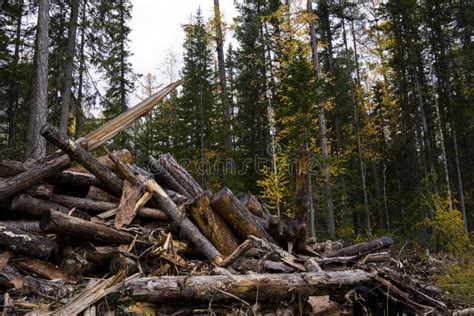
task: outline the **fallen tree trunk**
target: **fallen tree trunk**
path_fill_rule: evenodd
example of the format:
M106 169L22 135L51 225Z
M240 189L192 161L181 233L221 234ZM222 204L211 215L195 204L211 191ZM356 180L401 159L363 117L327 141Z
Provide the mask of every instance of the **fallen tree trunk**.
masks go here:
M36 216L41 216L45 212L52 210L67 214L70 210L69 208L50 201L41 200L30 196L26 194L20 194L15 196L14 196L12 200L10 205L11 209L15 211L19 211L30 214Z
M56 251L57 245L55 242L50 239L10 226L3 224L0 227L0 244L1 246L12 250L19 253L25 254L32 257L42 259L47 259Z
M126 149L120 149L122 150L113 151L112 153L115 157L123 162L129 163L133 163L134 159L131 153ZM114 162L110 159L108 154L107 154L97 158L98 161L105 167L114 171L116 170L116 166ZM65 171L70 171L82 173L88 173L88 170L82 166L81 165L77 165L77 166L72 167Z
M381 238L374 240L354 245L347 247L341 249L330 253L325 256L329 258L333 257L352 256L358 255L360 256L371 253L384 248L388 247L393 244L393 239L390 237L381 237Z
M254 216L236 197L228 188L223 188L213 196L211 203L212 207L224 217L229 224L231 224L236 231L242 238L246 238L251 235L261 238L265 238L270 241L274 240L268 233L257 221Z
M227 256L237 249L239 242L222 217L210 207L210 200L211 192L206 191L195 199L189 207L190 214L202 232L209 240L223 255Z
M100 163L96 158L81 146L70 139L61 137L57 129L50 125L46 125L40 130L41 135L47 139L51 143L55 145L65 152L70 158L78 162L99 179L119 197L121 194L123 185L123 181L119 178L111 171Z
M362 284L372 282L374 275L361 270L352 270L350 271L315 273L287 274L222 275L208 276L168 276L130 279L118 290L126 293L127 298L141 302L168 303L172 302L181 303L186 302L190 304L194 302L211 301L215 302L222 301L245 300L253 303L257 297L259 301L268 301L279 302L283 300L287 300L290 295L319 296L338 293L342 295L350 289Z
M68 235L76 236L110 244L128 244L133 240L133 236L126 232L120 231L105 225L84 220L54 211L49 211L44 213L40 223L40 227L42 231Z

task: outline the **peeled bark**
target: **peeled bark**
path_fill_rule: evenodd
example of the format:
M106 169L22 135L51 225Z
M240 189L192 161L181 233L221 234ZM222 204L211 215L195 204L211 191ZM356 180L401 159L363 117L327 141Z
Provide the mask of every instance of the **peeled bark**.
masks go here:
M227 256L237 249L239 242L222 217L210 207L210 199L211 193L206 190L201 196L197 197L189 207L189 211L197 225L203 233L209 240L223 255Z
M99 223L95 223L54 211L47 211L43 216L40 223L41 230L47 232L59 234L75 236L109 244L128 244L133 240L133 236L130 234Z
M115 228L119 229L126 225L129 225L135 217L137 210L135 207L136 204L140 198L140 194L141 192L140 187L131 184L127 181L124 182L123 190L121 198L115 218Z
M211 204L214 209L220 213L242 238L247 238L247 236L252 235L261 238L265 238L270 241L274 240L268 233L257 221L252 214L237 198L228 188L224 188L217 192L212 199Z
M3 224L0 227L0 244L1 246L12 250L19 253L25 254L31 257L42 259L48 259L55 251L57 247L56 243L50 239L10 226Z
M26 270L34 273L46 279L53 280L60 280L67 279L67 275L65 271L64 271L52 264L48 262L37 259L25 258L15 262L18 266Z

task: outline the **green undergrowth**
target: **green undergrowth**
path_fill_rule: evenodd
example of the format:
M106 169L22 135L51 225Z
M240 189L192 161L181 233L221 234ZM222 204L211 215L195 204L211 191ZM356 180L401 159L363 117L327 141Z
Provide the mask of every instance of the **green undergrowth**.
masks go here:
M435 277L436 284L447 293L448 297L460 302L469 304L474 307L474 250L471 245L471 249L460 259L458 263L449 265L443 272Z

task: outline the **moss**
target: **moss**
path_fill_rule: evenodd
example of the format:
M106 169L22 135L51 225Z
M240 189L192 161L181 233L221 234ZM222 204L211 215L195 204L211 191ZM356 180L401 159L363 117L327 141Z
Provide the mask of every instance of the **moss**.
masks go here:
M460 302L474 304L474 251L472 248L469 253L464 256L459 262L460 263L450 265L443 273L444 274L436 276L436 282L438 286L448 293L448 296L453 299Z

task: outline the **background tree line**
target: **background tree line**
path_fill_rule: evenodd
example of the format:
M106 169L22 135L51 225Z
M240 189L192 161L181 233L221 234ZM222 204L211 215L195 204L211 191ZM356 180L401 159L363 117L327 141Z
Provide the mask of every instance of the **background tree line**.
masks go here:
M319 0L290 1L268 0L248 0L236 3L240 14L227 26L221 17L218 0L214 0L214 14L208 21L199 9L183 27L186 35L181 76L185 81L182 87L137 124L131 132L117 137L109 147L128 147L142 164L149 156L171 151L180 161L185 159L196 178L204 187L217 188L225 185L236 191L250 191L261 196L274 212L289 216L293 207L295 168L291 168L300 149L309 148L313 162L312 187L311 233L324 237L362 238L387 232L404 236L432 247L444 247L456 237L462 245L473 228L474 160L473 138L474 126L473 96L474 92L474 4L470 1L425 0L379 1ZM132 73L128 46L132 5L130 0L3 1L0 13L0 149L2 157L18 160L41 157L46 150L35 132L47 121L59 126L63 134L78 138L92 128L126 110L133 92L144 98L158 90L158 81L168 84L176 79L176 57L170 54L166 60L159 80L151 74L140 77ZM203 161L213 164L229 161L246 165L246 172L224 174L221 170L207 169ZM266 166L254 165L255 157L266 159Z

